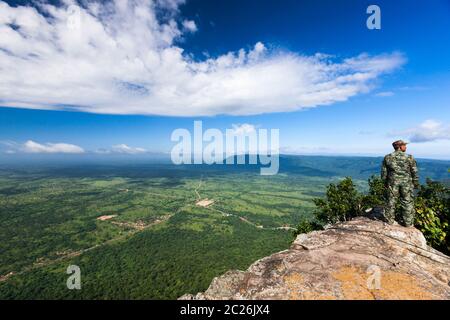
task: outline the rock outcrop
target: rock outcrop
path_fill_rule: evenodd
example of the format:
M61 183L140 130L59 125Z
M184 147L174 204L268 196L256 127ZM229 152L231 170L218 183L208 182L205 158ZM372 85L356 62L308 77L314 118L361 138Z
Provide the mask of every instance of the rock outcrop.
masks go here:
M299 235L288 250L282 251L257 261L249 267L247 271L230 271L214 279L206 291L195 295L186 294L179 299L336 299L450 299L450 258L428 246L422 233L414 228L407 228L397 225L392 226L380 221L376 221L365 218L358 218L351 221L334 225L323 231L318 231Z

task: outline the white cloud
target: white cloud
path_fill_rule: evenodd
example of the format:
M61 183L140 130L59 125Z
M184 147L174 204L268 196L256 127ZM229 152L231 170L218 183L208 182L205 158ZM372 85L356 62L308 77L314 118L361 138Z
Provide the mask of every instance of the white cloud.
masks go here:
M417 143L434 141L439 140L450 140L450 124L444 124L436 120L428 119L417 126L403 131L396 134L397 135L406 135L411 142L417 142Z
M283 154L297 155L310 154L324 154L331 153L334 151L327 147L313 146L285 146L280 148L280 153Z
M402 86L404 87L400 87L399 90L406 91L421 91L428 90L429 88L425 86Z
M234 135L247 135L256 132L256 128L254 125L246 123L242 124L232 124L232 130Z
M181 20L179 6L183 0L114 0L110 2L83 2L85 6L76 11L73 0L65 0L62 8L36 1L39 9L24 6L12 7L0 0L0 105L44 109L72 109L88 112L118 114L152 114L178 116L191 116L224 114L241 115L291 111L344 101L356 95L370 91L375 80L405 63L405 57L398 53L371 56L364 54L347 59L339 60L332 56L321 54L306 56L291 52L269 49L259 41L252 49L226 53L220 56L199 61L184 52L177 44L184 34L197 28L193 21ZM166 14L156 15L161 10L165 10Z
M196 32L198 30L195 22L191 20L184 20L182 24L185 30L191 32Z
M394 95L394 92L390 91L383 91L385 92L380 92L375 94L376 96L381 97L389 97Z
M147 152L147 150L142 148L136 147L131 147L125 144L120 144L118 145L114 145L111 150L111 151L115 153L134 154L143 153Z
M23 144L20 149L24 152L29 153L72 153L70 154L84 153L84 149L76 145L63 143L50 143L42 144L29 140Z
M113 152L109 149L103 148L99 148L94 151L93 152L97 154L110 154Z

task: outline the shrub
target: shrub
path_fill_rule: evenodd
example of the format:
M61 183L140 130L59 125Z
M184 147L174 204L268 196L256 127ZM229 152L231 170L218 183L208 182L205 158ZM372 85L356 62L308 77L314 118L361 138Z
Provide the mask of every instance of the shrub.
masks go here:
M335 223L341 221L347 221L354 217L362 214L362 199L361 195L357 190L351 178L347 177L337 184L330 184L327 188L325 199L317 198L313 200L317 208L314 213L318 221L319 221L325 224L330 223Z
M296 236L300 234L307 233L317 230L322 230L323 228L321 224L314 221L302 220L298 225L296 231L294 231L294 236Z
M384 206L385 200L385 188L383 180L378 176L373 175L373 176L369 178L368 182L369 188L368 194L362 196L362 206L365 208L373 208L379 206Z
M415 225L424 235L430 245L439 250L448 253L450 252L450 189L441 183L432 181L428 179L425 185L421 185L415 201L416 214L415 221Z
M320 224L325 224L351 220L353 217L364 215L366 209L384 205L385 199L385 187L380 177L373 176L368 180L369 190L367 194L363 194L358 192L351 178L348 177L337 184L330 184L327 188L326 194L324 198L317 198L313 200L316 206L314 214L319 223L312 225L311 222L302 221L298 227L297 234L317 230ZM450 253L450 188L442 183L429 180L427 180L425 185L421 185L416 197L415 202L416 215L415 220L415 227L419 229L424 235L429 245L437 249L446 253Z

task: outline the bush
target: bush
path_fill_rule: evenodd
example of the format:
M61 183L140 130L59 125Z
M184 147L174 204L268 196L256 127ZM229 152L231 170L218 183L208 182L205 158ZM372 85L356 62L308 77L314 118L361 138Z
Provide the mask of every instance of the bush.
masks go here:
M379 206L384 206L385 200L385 188L383 180L378 176L373 175L368 181L369 190L367 195L362 196L362 206L367 209L368 208L373 208Z
M318 222L313 225L309 222L304 221L298 226L297 233L304 233L317 229L320 224L336 223L350 220L357 216L365 215L365 210L371 208L384 205L385 201L385 188L382 179L377 176L373 176L368 180L369 190L367 194L363 194L358 192L351 178L348 177L337 184L331 184L327 187L326 196L323 198L318 198L313 200L316 206L314 214ZM450 188L440 182L436 182L427 180L425 185L421 185L415 200L416 217L415 218L415 227L421 231L427 240L428 244L436 249L446 253L450 253Z
M296 236L300 234L307 233L317 230L321 230L323 229L322 225L314 221L302 220L297 227L297 229L298 230L294 231L294 236Z
M421 185L415 201L416 214L415 225L424 235L430 245L439 250L448 253L450 252L450 189L441 183L427 180L425 185Z
M319 221L325 224L330 223L335 223L341 221L347 221L362 214L362 196L357 190L351 178L347 177L336 185L332 183L327 188L325 199L318 198L313 200L317 208L317 209L314 213L318 221Z

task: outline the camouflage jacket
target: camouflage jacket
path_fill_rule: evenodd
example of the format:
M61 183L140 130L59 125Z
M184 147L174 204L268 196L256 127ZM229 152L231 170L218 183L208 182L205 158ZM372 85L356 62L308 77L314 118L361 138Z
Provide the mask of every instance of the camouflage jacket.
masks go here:
M416 162L412 155L409 155L401 151L396 151L392 153L387 155L386 155L383 161L381 175L382 180L387 184L398 183L409 184L413 184L416 188L419 184L418 171Z

